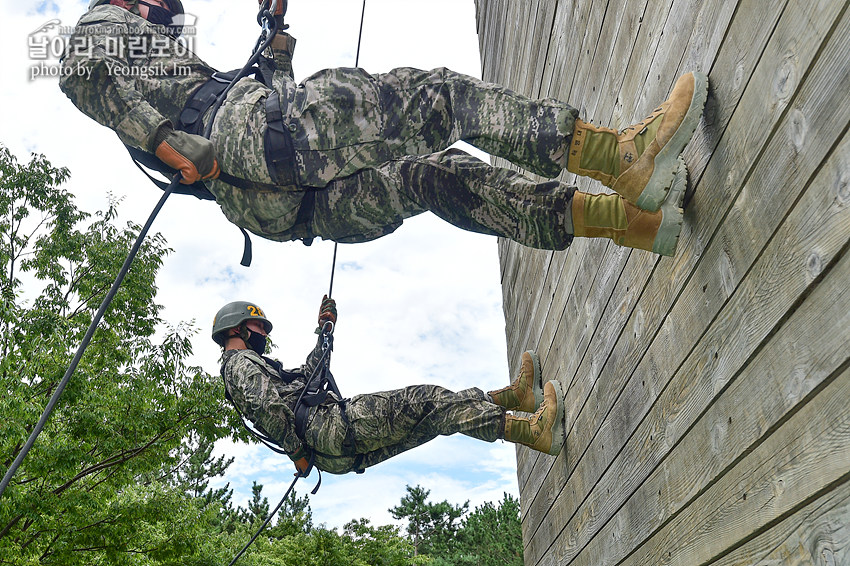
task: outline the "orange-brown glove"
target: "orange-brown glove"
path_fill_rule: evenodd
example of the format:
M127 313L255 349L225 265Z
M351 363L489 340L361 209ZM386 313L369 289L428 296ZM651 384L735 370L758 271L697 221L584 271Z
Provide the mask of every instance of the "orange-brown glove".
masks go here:
M324 294L321 304L318 320L319 327L322 328L325 322L329 321L336 325L337 313L335 301Z
M204 137L175 130L168 125L161 127L155 138L154 144L156 156L169 166L179 171L182 175L181 184L191 184L200 180L215 179L220 175L220 168L215 156L215 151L213 143Z
M305 457L303 457L293 462L299 474L303 476L309 467L309 460Z
M276 9L273 15L275 16L284 15L284 6L287 0L277 0L277 4ZM258 0L258 5L262 6L265 0ZM268 0L269 4L269 8L271 5L271 0Z

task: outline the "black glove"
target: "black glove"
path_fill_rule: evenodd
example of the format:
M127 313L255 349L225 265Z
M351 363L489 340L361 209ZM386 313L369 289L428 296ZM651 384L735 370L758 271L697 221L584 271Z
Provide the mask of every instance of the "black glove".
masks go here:
M214 179L218 177L220 173L219 165L215 157L215 150L212 142L201 136L175 130L170 126L166 125L161 127L154 140L155 155L169 166L179 171L183 177L180 182L184 184L191 184L200 180Z

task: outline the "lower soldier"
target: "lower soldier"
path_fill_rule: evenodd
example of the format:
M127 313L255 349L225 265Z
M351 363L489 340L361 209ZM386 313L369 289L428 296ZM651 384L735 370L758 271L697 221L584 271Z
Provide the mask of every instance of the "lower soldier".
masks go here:
M342 399L332 393L320 404L309 409L302 434L296 434L296 406L308 379L314 372L322 356L321 340L303 366L290 372L282 370L279 362L263 356L267 335L273 327L263 311L254 303L240 301L227 304L217 312L211 336L224 349L222 370L227 396L243 416L251 420L257 430L283 449L303 472L307 465L307 458L315 456L314 464L321 470L337 474L360 471L442 435L461 433L487 442L503 439L554 455L558 455L565 440L563 397L558 381L542 382L539 360L533 352L523 354L521 371L511 386L487 393L475 388L454 392L436 385L422 385ZM319 326L336 320L335 302L325 296L319 314ZM508 414L508 410L534 413L530 417Z
M367 241L393 232L406 218L429 210L462 229L509 238L530 247L564 250L575 236L606 237L621 245L672 255L681 229L683 191L670 191L671 186L684 185L685 169L679 158L698 124L707 95L707 76L691 72L679 78L670 96L644 120L621 131L593 126L580 118L578 109L555 99L529 99L502 87L444 69L430 71L402 68L373 76L360 69L328 69L297 83L292 78L291 56L296 40L278 32L261 67L265 83L246 77L237 82L214 117L198 97L202 86L216 83L213 69L144 20L147 3L134 0L94 0L68 45L84 44L86 50L69 49L62 64L75 72L63 73L59 85L80 110L117 132L123 143L157 156L191 183L203 180L230 221L265 238L281 241L319 237L347 243ZM618 194L585 194L560 181L538 181L528 174L492 166L458 150L445 149L459 139L549 179L565 170L599 180ZM212 121L209 140L175 128L188 108L194 124ZM153 0L162 10L183 11L179 0ZM139 72L155 65L158 73Z

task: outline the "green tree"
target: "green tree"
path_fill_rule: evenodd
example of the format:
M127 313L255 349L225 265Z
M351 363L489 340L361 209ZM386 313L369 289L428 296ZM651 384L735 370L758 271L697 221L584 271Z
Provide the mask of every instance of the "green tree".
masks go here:
M252 499L248 504L247 509L242 512L243 520L252 525L261 525L269 516L270 506L267 498L262 496L262 492L263 486L254 481L252 487Z
M427 564L428 560L421 556L415 556L415 550L412 544L400 535L398 527L389 525L373 527L368 519L352 520L344 526L343 537L347 546L351 549L352 554L358 557L365 564L372 566L401 566Z
M468 509L468 501L460 505L454 505L446 501L438 503L431 503L427 501L430 491L425 489L420 486L412 487L408 485L399 505L389 510L395 519L407 520L407 531L415 550L415 554L428 554L434 556L451 554L459 526L459 520Z
M519 500L505 492L501 501L496 504L486 502L467 515L462 521L453 555L449 557L447 564L465 564L479 566L523 566L523 553Z
M453 505L448 502L432 503L428 501L429 491L419 486L414 487L406 486L407 494L402 497L400 505L389 510L395 518L407 520L407 532L418 555L425 556L431 566L454 566L459 565L482 566L522 566L523 562L519 501L511 495L504 494L502 500L496 504L487 502L467 514L468 501L461 505Z
M278 513L276 524L270 529L269 536L279 539L303 533L308 533L313 529L312 517L312 513L309 503L308 495L298 498L294 490L284 501Z
M233 434L238 420L225 407L221 381L186 363L195 330L187 323L165 328L156 301L155 276L168 249L162 235L155 234L146 241L48 423L5 492L0 507L0 564L186 564L218 561L223 543L210 544L209 531L221 509L193 496L205 481L201 473L194 488L178 487L185 462L184 441L210 446L216 439ZM0 379L4 393L0 400L4 431L0 438L0 467L7 469L22 447L62 375L138 232L138 225L116 226L116 201L111 201L107 210L91 216L75 208L71 195L59 186L68 178L68 170L54 167L41 155L22 165L0 145Z
M204 444L199 442L196 435L192 435L192 440L179 448L180 455L174 470L170 473L174 485L188 496L196 498L203 509L212 509L218 511L214 524L214 530L219 533L224 532L232 534L242 523L239 510L233 508L232 499L233 492L229 483L219 489L209 489L210 478L223 476L226 470L235 459L222 456L216 458L212 456L214 445L210 443Z

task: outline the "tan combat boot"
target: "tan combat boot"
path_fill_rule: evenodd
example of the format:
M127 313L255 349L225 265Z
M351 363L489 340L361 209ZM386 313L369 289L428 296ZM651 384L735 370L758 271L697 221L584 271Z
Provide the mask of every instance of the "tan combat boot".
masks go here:
M576 120L568 157L567 170L576 174L593 178L600 181L641 209L657 212L663 203L678 166L677 160L692 136L701 117L707 96L708 78L702 73L695 72L684 75L678 79L668 99L643 120L619 132Z
M489 393L494 403L503 407L508 410L517 410L531 413L535 412L543 400L543 389L539 358L534 351L529 350L522 354L520 371L518 376L511 385Z
M575 191L572 202L572 217L574 236L579 237L609 238L618 245L633 248L651 251L661 255L670 256L674 255L681 229L683 218L682 203L687 184L687 169L681 156L677 161L679 165L665 201L657 212L645 211L635 206L619 195L613 194L589 194Z
M562 391L559 382L551 380L544 385L543 402L532 416L527 418L514 416L510 414L506 415L504 439L511 442L525 445L535 450L552 455L558 455L565 441L564 410Z

